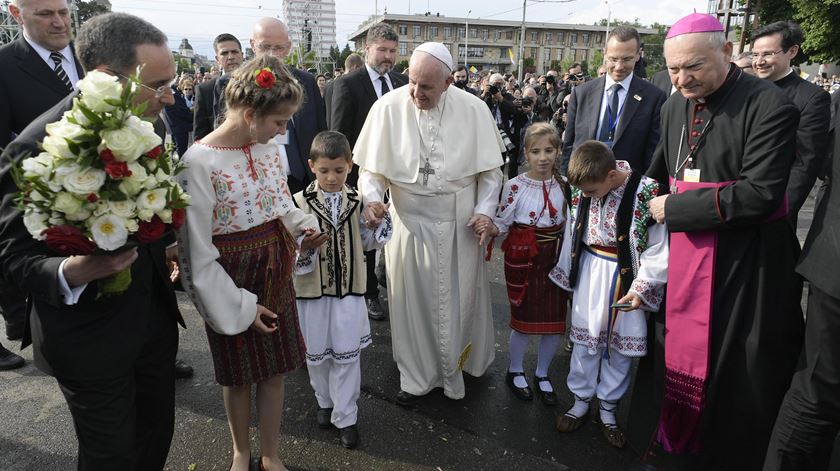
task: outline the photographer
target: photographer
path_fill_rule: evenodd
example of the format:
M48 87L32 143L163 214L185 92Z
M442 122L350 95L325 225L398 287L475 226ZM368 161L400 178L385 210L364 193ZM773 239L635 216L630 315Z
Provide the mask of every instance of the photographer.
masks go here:
M496 123L506 147L505 159L509 161L511 156L515 156L518 148L519 141L518 137L512 131L512 126L514 119L519 112L512 96L508 100L504 95L502 90L504 86L504 77L500 74L493 74L485 84L479 97L487 104Z

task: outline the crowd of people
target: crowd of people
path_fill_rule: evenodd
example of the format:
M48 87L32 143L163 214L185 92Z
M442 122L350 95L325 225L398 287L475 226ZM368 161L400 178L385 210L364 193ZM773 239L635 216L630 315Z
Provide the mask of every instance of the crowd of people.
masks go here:
M670 27L663 47L668 69L646 79L640 35L625 25L611 29L597 77L588 77L576 63L568 71L526 75L523 84L510 74L483 71L475 82L442 43L417 45L403 74L394 70L399 36L388 23L370 27L364 52L348 57L341 77L318 75L282 64L293 46L285 23L270 17L256 21L249 42L257 57L244 61L240 39L223 32L213 42L219 74L177 74L165 34L147 21L121 12L89 19L71 42L67 0L14 0L9 10L25 31L21 40L0 48L0 145L3 149L0 216L0 299L9 339L33 346L36 367L55 377L71 413L79 443L79 470L163 469L173 434L178 325L184 325L173 290L178 282L202 317L231 432L231 470L285 470L278 443L284 410L284 375L305 367L318 405L317 426L336 430L342 447L356 448L361 442L357 403L361 385L361 350L371 343L370 320L388 322L400 384L396 404L413 407L436 388L455 401L467 395L463 374L482 376L495 359L495 342L487 265L494 247L501 249L510 311L509 362L504 380L514 399L569 406L555 415L558 433L575 433L595 410L606 445L621 448L631 442L646 465L663 469L826 470L840 423L839 385L840 285L829 269L840 261L840 202L830 183L840 178L833 120L840 95L827 93L837 77L811 83L793 69L803 36L795 22L772 23L753 32L750 52L736 56L714 16L692 13ZM80 94L76 83L93 69L140 81L134 101L174 144L185 170L176 177L191 199L182 228L157 242L112 253L60 257L26 231L11 165L37 153L47 125L58 120ZM816 213L803 249L795 236L798 213L816 183L820 189ZM559 395L548 370L563 343L572 356L565 380L572 397ZM118 298L100 295L96 282L130 267L134 281ZM252 392L255 388L260 453L252 453L249 432ZM23 358L0 346L0 371L23 366ZM620 424L615 411L633 383L629 421ZM526 372L525 353L533 336L538 354L533 373ZM803 279L809 282L807 316L800 307ZM381 304L381 290L387 290L388 316Z

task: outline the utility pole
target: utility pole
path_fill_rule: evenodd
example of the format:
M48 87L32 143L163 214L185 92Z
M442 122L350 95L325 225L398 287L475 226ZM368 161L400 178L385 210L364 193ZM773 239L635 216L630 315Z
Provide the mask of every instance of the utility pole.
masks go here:
M466 19L465 34L464 59L465 67L467 70L467 77L471 76L470 75L468 61L468 48L469 26L469 15L471 14L471 10L469 10Z
M519 83L522 83L524 76L524 44L526 31L525 26L526 10L527 0L523 0L523 11L521 29L521 33L519 50L518 65L518 79Z

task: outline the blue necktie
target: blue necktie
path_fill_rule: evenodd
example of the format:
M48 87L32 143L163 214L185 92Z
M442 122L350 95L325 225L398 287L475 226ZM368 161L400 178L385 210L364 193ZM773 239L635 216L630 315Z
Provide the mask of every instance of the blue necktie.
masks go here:
M306 171L303 165L302 156L298 144L293 120L290 120L287 125L288 142L285 146L286 153L289 165L291 175L300 182L305 182L306 178Z
M613 134L615 127L611 128L611 126L617 126L619 107L619 103L618 92L622 87L620 83L615 83L610 88L612 94L611 99L608 103L608 108L605 112L602 122L600 131L598 135L598 140L604 142L608 142L613 140Z

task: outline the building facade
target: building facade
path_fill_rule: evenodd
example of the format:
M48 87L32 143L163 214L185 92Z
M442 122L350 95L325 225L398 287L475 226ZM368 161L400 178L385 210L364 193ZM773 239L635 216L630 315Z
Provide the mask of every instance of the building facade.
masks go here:
M458 64L466 64L479 70L490 69L500 72L514 71L517 67L522 23L517 21L475 19L448 17L433 15L408 15L386 14L364 24L348 38L355 43L356 50L364 50L368 29L379 20L389 24L397 31L399 38L397 61L408 60L415 47L427 41L440 42L447 46ZM547 71L553 61L564 62L591 62L596 51L603 49L606 27L596 26L526 22L523 58L533 60L534 67L539 74ZM639 29L641 35L655 34L655 29Z
M336 46L336 12L334 0L283 0L282 10L286 25L288 26L291 39L296 47L300 46L304 52L308 50L316 50L319 57L328 57L331 47Z

